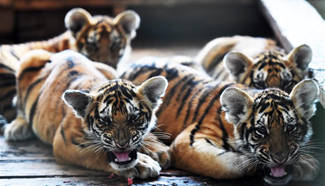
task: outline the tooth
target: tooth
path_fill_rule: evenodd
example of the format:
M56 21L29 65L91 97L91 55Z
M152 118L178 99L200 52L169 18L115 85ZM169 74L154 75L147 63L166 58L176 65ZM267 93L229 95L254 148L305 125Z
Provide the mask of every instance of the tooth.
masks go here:
M117 162L118 162L118 159L116 157L114 161Z
M132 159L129 157L128 160L129 161Z

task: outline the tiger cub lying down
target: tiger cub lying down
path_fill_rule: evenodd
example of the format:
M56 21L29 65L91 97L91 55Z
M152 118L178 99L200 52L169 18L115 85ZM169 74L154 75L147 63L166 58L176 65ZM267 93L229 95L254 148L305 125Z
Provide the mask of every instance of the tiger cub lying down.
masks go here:
M311 79L313 75L308 66L312 57L312 53L311 48L307 45L302 45L292 49L287 55L283 50L276 46L276 42L274 40L262 38L245 36L235 36L233 37L223 37L217 38L207 43L199 52L195 59L195 61L203 66L204 70L216 80L221 81L230 80L234 80L235 82L259 89L263 89L271 87L279 88L289 93L296 84L307 77Z
M220 83L209 78L201 76L200 72L186 66L154 60L155 62L144 64L141 60L122 74L122 78L126 78L137 85L155 75L165 76L169 84L161 106L158 110L157 115L160 130L172 134L170 151L172 158L172 166L194 173L218 179L227 179L240 177L257 172L266 171L264 179L268 184L285 184L292 180L313 180L319 172L319 162L312 155L308 154L304 150L312 134L312 129L309 120L313 115L315 111L314 103L317 99L319 90L317 84L312 80L305 80L297 84L289 94L279 89L273 88L258 91L246 88L242 85Z
M130 81L116 79L116 73L111 67L98 63L90 61L82 55L72 51L66 51L54 54L41 50L29 52L23 59L17 74L18 100L18 117L5 127L5 139L11 141L24 140L35 135L44 142L53 146L53 153L58 162L77 165L92 169L110 172L127 177L137 177L144 178L158 176L161 167L166 168L169 164L169 156L167 152L167 147L160 143L150 132L156 122L155 112L158 107L168 83L164 77L154 77L135 87ZM155 159L139 151L145 151Z
M0 112L9 122L15 118L15 109L12 105L12 100L16 93L15 86L15 73L19 65L19 60L29 51L36 49L43 49L52 52L59 52L67 49L71 49L83 54L92 60L104 63L116 68L117 64L127 58L131 50L130 44L135 35L140 23L139 15L133 11L125 11L119 14L114 18L103 15L99 15L93 16L85 10L80 8L74 8L67 13L64 20L67 31L56 37L46 41L39 41L20 44L8 45L1 45L0 50L0 84L2 85L0 89Z

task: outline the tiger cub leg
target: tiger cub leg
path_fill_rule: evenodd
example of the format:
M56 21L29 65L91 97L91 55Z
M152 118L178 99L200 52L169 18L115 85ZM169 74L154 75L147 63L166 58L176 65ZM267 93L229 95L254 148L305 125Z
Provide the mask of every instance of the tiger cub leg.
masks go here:
M172 157L172 164L177 168L201 175L211 177L216 179L220 179L237 178L246 175L246 170L242 166L248 161L246 157L238 153L233 152L224 150L221 146L215 143L215 141L221 141L212 136L204 134L199 131L195 134L194 142L191 146L190 140L190 136L192 129L196 126L192 125L185 129L182 133L180 133L174 141L170 148L170 152Z
M134 178L135 177L143 178L156 177L159 175L161 168L157 162L147 155L139 152L137 152L137 160L134 166L126 169L122 168L118 169L111 166L111 162L109 162L107 152L99 150L90 146L86 146L91 142L84 141L84 136L80 130L76 130L72 128L67 128L63 130L61 125L57 130L55 136L53 143L53 152L57 162L61 163L78 165L84 167L95 170L98 170L113 173L121 176Z
M4 135L6 140L9 141L13 141L24 140L32 137L33 136L33 132L32 129L29 124L26 120L24 116L21 114L19 112L15 120L13 120L10 124L6 125L5 124Z
M170 158L170 156L168 150L170 148L161 142L159 140L154 134L151 133L147 135L147 137L143 139L142 146L139 150L141 152L148 155L152 158L157 161L162 168L165 169L169 168L171 163Z
M293 171L292 175L293 180L300 181L311 181L315 179L319 173L320 168L320 164L318 160L312 156L310 155L301 155L296 163L294 163L293 167Z

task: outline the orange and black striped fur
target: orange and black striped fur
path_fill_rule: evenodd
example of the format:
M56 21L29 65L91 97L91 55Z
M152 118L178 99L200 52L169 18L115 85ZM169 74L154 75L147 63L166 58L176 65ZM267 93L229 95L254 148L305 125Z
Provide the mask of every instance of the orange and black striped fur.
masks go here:
M259 89L263 89L271 87L279 88L289 93L296 84L307 77L312 79L312 74L308 66L311 60L312 54L310 47L306 45L302 45L295 48L288 54L285 54L283 50L276 46L276 42L270 39L249 37L250 36L235 36L233 37L223 37L215 39L206 44L196 57L195 61L201 64L206 71L216 80L221 81L230 80L234 80L235 82Z
M115 70L101 63L92 62L82 55L72 51L65 51L57 54L53 54L43 50L37 50L29 53L24 56L17 74L18 99L17 97L18 117L6 126L4 134L7 141L25 140L35 135L42 141L53 146L53 153L58 162L78 165L83 167L115 173L123 176L144 178L158 176L161 167L166 168L169 164L169 156L166 146L158 142L154 135L150 133L156 122L155 112L167 87L167 80L163 77L154 77L137 86L126 80L115 79L116 75Z
M106 16L92 16L85 10L80 8L76 8L69 11L65 18L65 24L67 31L59 36L49 40L45 41L29 42L29 43L10 45L1 45L0 50L0 114L3 114L6 119L10 121L15 118L15 110L12 105L12 100L16 93L14 75L19 65L19 60L29 51L36 49L43 49L52 52L58 52L67 49L71 49L81 53L94 61L98 61L109 65L115 68L120 61L128 56L131 50L130 43L135 36L135 32L139 25L140 20L139 15L132 11L126 11L119 14L114 18Z
M121 77L130 80L135 84L139 84L149 78L158 75L165 76L169 84L161 106L157 112L158 128L163 131L171 134L171 143L170 151L172 158L172 166L201 175L222 179L238 178L247 174L266 171L270 173L265 175L265 181L272 184L284 184L291 180L313 180L317 174L319 169L319 162L307 152L308 143L312 132L309 120L314 113L315 109L314 103L318 97L318 85L312 80L305 80L295 86L290 94L276 88L271 88L264 90L259 90L247 88L240 84L232 84L220 83L208 77L203 77L200 72L185 66L173 63L167 63L157 60L144 64L141 60L123 73Z

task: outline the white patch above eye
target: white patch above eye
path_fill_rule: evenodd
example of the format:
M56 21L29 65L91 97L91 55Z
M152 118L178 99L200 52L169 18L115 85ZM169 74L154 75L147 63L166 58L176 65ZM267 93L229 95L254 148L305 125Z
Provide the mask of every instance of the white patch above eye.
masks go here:
M289 110L291 111L288 111L288 113L284 112L282 113L284 121L286 124L294 124L296 123L295 112L294 114L293 110Z
M111 35L110 33L110 38L111 40L115 40L115 39L120 37L120 35L116 30L112 30Z
M267 76L267 72L266 72L262 70L254 72L254 80L259 81L265 81L265 80Z
M290 71L286 69L284 70L280 73L281 79L288 80L292 80L292 74L289 72Z

